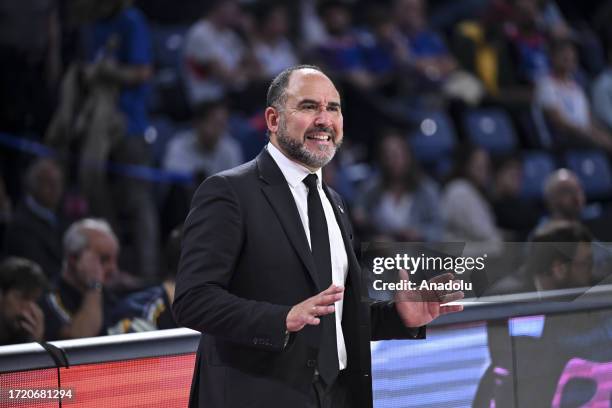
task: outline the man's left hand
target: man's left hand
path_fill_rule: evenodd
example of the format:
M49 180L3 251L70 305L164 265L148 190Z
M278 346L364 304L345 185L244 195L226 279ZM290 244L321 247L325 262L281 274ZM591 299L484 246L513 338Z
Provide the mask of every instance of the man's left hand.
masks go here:
M464 294L462 291L450 292L435 290L416 289L414 290L406 290L398 292L396 296L395 303L396 308L403 322L406 327L419 327L428 324L439 316L445 314L463 311L463 305L446 305L449 303L457 301L464 298ZM429 283L443 284L453 280L454 276L451 272L429 279ZM409 281L409 274L404 270L400 270L399 274L401 280Z

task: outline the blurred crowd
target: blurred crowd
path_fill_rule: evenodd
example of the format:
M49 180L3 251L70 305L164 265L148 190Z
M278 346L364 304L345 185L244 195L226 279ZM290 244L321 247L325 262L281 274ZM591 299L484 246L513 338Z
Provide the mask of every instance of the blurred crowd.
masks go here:
M293 2L262 0L182 1L180 7L168 1L92 0L0 0L0 227L3 261L0 265L0 344L82 337L175 327L170 311L180 247L180 227L187 214L193 192L205 177L253 159L267 142L263 114L266 88L273 76L298 62L319 65L333 80L341 92L346 140L337 157L324 170L325 181L346 198L360 241L469 241L467 252L497 254L504 242L540 239L542 234L580 241L612 242L612 166L612 29L612 1L514 0L301 0ZM583 278L562 282L563 287L586 284Z

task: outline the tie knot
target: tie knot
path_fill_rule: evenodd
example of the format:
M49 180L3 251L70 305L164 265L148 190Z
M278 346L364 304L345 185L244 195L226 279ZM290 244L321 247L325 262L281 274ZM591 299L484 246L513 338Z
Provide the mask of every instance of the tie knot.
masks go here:
M317 181L318 179L317 174L313 174L310 174L303 179L303 182L309 189L310 190L314 188L315 190L317 186Z

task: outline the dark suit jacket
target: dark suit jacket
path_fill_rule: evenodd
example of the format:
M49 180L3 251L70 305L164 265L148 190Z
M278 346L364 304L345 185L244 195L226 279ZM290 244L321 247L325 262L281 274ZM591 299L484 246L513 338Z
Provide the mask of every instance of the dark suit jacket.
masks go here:
M4 246L6 255L23 257L34 261L40 265L44 272L51 280L60 276L63 255L62 248L62 244L63 226L61 222L56 226L52 225L47 221L43 219L33 212L25 203L21 203L18 207L13 218L7 228L4 239L5 241Z
M196 360L190 407L220 407L289 407L298 408L305 405L312 382L320 337L320 326L309 326L291 335L289 343L284 347L287 314L292 306L324 290L317 281L315 265L293 196L281 171L265 149L253 161L208 178L197 190L185 225L181 256L173 308L178 324L203 332ZM345 293L342 324L348 359L347 373L352 391L360 407L372 407L370 339L424 338L425 328L409 329L404 327L392 302L370 302L363 296L359 265L352 247L353 231L343 201L334 191L325 187L343 236L349 264Z

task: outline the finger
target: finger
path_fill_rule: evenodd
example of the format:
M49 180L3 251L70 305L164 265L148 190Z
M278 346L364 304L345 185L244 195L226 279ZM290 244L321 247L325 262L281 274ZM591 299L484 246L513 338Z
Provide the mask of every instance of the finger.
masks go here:
M34 323L35 321L35 317L32 312L28 309L24 309L20 315L20 316L22 319L31 323Z
M440 297L440 303L444 304L449 303L463 299L465 296L464 292L460 291L450 293Z
M445 283L452 280L454 278L454 274L450 272L440 275L434 277L429 280L430 283Z
M35 328L36 326L28 321L24 320L23 319L20 323L21 327L26 331L31 334L35 333Z
M315 316L322 316L334 313L335 309L336 308L332 305L330 306L313 306L311 310L312 314Z
M331 284L328 288L318 294L321 295L327 295L332 294L341 293L344 291L344 287L339 285Z
M328 295L321 295L317 296L314 300L314 305L317 306L325 306L332 305L343 298L343 293L336 293L338 294Z
M308 316L308 318L306 320L306 324L313 325L319 325L320 323L320 319L314 316Z
M463 311L463 305L447 305L449 306L444 306L440 307L440 315L451 313L453 313Z
M36 304L32 304L32 308L31 309L36 320L44 320L44 314L41 308Z

